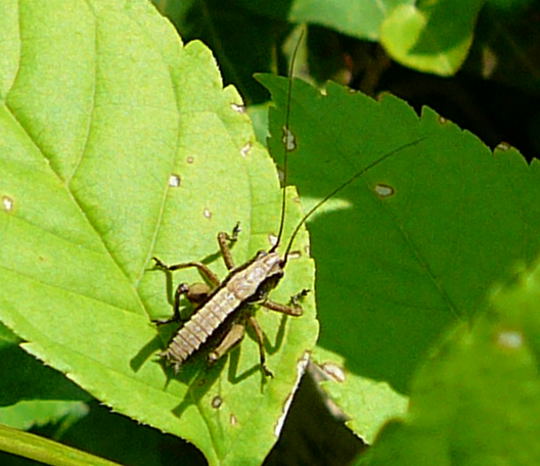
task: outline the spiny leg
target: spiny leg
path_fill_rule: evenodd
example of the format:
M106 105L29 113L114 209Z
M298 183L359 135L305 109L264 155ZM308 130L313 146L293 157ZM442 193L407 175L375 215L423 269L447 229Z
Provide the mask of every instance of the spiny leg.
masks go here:
M232 233L230 234L223 232L218 233L217 239L219 244L220 250L225 264L228 270L234 269L234 261L230 250L234 244L237 240L240 232L240 226L239 221L233 229Z
M204 264L200 262L196 261L189 262L172 265L169 266L165 264L157 257L152 258L155 262L155 268L168 271L173 271L185 268L196 267L203 276L203 277L209 281L212 286L217 287L220 283L219 278Z
M260 361L260 365L263 372L266 376L273 377L273 373L270 371L266 365L266 361L264 345L264 334L258 323L254 317L250 316L247 320L248 323L255 333L257 342L259 347Z
M218 346L211 351L208 356L208 361L210 364L214 363L218 360L225 354L233 347L241 341L245 333L245 327L244 323L237 322L233 324L229 330L225 335L221 341Z

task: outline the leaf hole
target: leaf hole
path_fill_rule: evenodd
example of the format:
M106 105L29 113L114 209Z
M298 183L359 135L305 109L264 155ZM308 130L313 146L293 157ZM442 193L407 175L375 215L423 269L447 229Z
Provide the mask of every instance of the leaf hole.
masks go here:
M392 196L395 192L394 188L388 185L379 183L379 184L375 185L374 192L381 198L386 198Z
M507 150L511 149L511 145L509 143L502 141L496 146L496 149L503 151L507 151Z
M222 398L220 396L216 396L212 399L211 404L212 408L217 409L218 409L222 406L223 402Z
M14 201L11 197L4 195L2 198L2 203L3 209L7 212L9 212L13 210L14 206Z
M333 363L325 363L320 366L325 375L330 378L330 379L341 383L345 381L345 373L343 369L339 366Z
M297 250L293 251L291 251L288 255L288 259L297 259L301 257L301 252Z
M289 128L284 127L283 130L283 136L282 141L285 147L286 151L291 152L295 150L297 146L296 141L296 139L294 135L290 130Z
M250 142L248 142L242 147L240 151L241 155L245 158L248 154L250 151L252 147L252 143Z
M512 350L519 349L523 344L523 337L522 333L516 330L504 330L499 332L496 336L496 342L499 347Z
M169 187L179 187L181 183L181 179L179 175L177 174L171 174L169 178Z
M231 107L235 112L240 113L242 114L246 112L246 108L245 105L237 104L232 102Z

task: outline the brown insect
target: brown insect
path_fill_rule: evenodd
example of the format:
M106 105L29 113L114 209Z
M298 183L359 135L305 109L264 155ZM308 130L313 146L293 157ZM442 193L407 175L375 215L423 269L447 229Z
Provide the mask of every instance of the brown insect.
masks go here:
M236 267L231 252L231 247L237 240L240 231L238 223L231 234L220 232L217 238L222 257L229 273L222 282L203 262L189 262L173 265L165 265L158 257L153 258L156 268L170 272L191 267L196 267L212 287L205 284L188 285L184 282L178 286L175 293L173 318L161 323L180 319L179 305L182 294L195 304L196 310L177 332L161 355L177 370L205 344L217 336L222 337L208 355L208 361L213 364L244 337L246 325L253 329L259 347L260 365L265 375L272 376L272 372L267 368L264 346L264 335L254 316L254 305L257 304L272 310L292 316L301 316L303 312L299 300L309 292L304 289L292 297L289 304L280 304L268 299L269 292L275 288L284 275L284 271L294 239L302 226L315 211L328 200L369 170L397 152L420 142L423 138L403 145L385 154L355 174L310 209L296 226L282 257L277 251L283 234L286 202L285 187L287 183L287 152L295 149L294 137L289 130L289 122L293 67L292 64L289 78L287 111L284 129L284 177L280 224L276 243L267 251L260 251L248 262ZM300 41L299 39L293 54L292 63L294 62Z
M293 316L302 316L302 309L298 303L299 299L306 294L308 290L303 290L291 299L291 303L287 305L274 302L268 299L268 294L277 284L283 276L286 259L281 257L275 250L278 244L274 245L270 251L260 251L249 261L239 267L235 267L229 246L236 241L239 231L238 223L231 235L221 232L217 237L220 250L229 274L221 283L218 278L207 266L200 262L191 262L168 266L155 257L156 267L165 270L171 271L194 266L214 287L213 289L202 283L191 287L184 283L180 284L175 292L174 313L173 320L178 319L180 298L184 293L188 299L199 306L189 320L183 325L172 339L167 348L161 355L177 369L217 332L224 333L222 340L208 355L209 362L215 362L243 338L246 324L253 329L259 346L261 368L266 375L272 376L272 372L267 368L263 342L263 332L253 314L253 305L258 304L272 310Z

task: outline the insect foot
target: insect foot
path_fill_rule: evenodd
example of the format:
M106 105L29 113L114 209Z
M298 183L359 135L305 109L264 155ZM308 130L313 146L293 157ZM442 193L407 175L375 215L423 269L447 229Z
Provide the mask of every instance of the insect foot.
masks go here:
M302 315L303 311L300 302L309 294L311 290L307 289L302 289L301 291L294 295L290 298L290 305L294 308L298 309L300 313L297 315Z
M154 256L152 259L154 261L154 265L153 268L159 270L169 270L169 267L165 264L158 258Z

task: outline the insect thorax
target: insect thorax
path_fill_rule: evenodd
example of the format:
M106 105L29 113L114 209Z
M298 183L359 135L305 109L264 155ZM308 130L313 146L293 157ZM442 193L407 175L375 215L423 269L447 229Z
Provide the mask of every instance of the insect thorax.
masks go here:
M227 287L240 301L244 301L248 300L252 302L262 299L267 292L274 288L283 275L282 260L278 253L268 253L264 251L259 251L256 256L241 269L233 272L228 280Z

